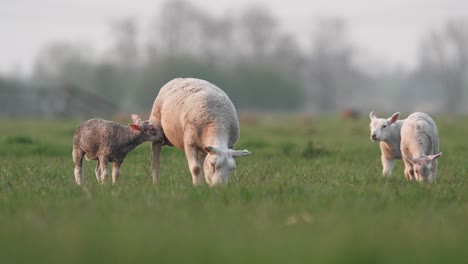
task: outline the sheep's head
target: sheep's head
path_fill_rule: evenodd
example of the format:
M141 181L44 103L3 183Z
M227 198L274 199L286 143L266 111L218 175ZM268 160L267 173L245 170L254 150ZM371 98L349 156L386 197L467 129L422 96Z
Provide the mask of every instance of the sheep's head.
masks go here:
M134 130L142 132L141 133L141 137L142 137L144 141L159 141L163 140L163 134L161 129L156 128L151 124L149 120L143 121L141 119L138 115L134 114L131 115L134 124L129 124L130 128Z
M230 175L232 171L236 168L236 164L234 158L250 154L249 150L242 150L222 149L210 146L206 146L203 148L207 155L204 162L204 169L205 179L207 183L211 186L227 183Z
M382 118L377 118L377 117L374 111L372 111L369 116L371 121L370 124L370 139L373 141L384 141L390 138L391 132L391 125L397 121L399 117L400 113L399 112L395 113L389 118L388 119Z
M438 154L419 157L420 158L415 158L408 156L406 156L406 158L413 166L414 175L417 181L421 182L424 181L429 181L433 179L434 169L434 161L442 155L442 153L438 153Z

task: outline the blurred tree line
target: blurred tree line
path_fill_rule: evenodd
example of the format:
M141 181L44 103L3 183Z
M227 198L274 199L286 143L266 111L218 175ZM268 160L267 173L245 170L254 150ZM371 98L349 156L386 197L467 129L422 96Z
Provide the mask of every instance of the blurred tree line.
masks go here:
M53 43L46 47L38 54L30 84L40 87L60 87L65 82L100 95L119 107L121 111L149 111L160 87L175 77L194 77L208 80L223 89L230 97L239 110L260 111L301 111L330 113L346 109L394 111L419 111L460 113L468 110L464 105L468 83L468 22L461 19L449 21L443 28L430 33L421 41L419 61L416 69L385 69L380 61L362 63L367 54L351 43L346 22L338 18L327 18L318 20L310 25L310 44L304 47L293 34L282 31L275 16L262 6L253 5L238 13L221 16L210 15L192 3L184 0L164 2L148 28L142 29L134 18L124 18L111 24L112 46L103 52L95 52L92 47L68 43ZM24 84L0 76L0 94Z

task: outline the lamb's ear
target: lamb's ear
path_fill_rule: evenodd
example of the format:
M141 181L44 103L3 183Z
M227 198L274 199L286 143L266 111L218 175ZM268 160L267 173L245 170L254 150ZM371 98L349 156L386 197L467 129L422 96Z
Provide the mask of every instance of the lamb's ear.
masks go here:
M232 150L232 157L236 158L237 157L245 156L246 155L251 154L251 152L247 150Z
M140 131L141 131L140 127L137 125L133 124L129 124L129 127L133 129L133 130Z
M434 160L438 158L442 155L442 152L439 153L434 155L430 155L428 156L429 160L433 161Z
M142 123L142 121L140 117L136 114L132 114L131 117L134 123L134 124L138 124Z
M369 116L371 120L377 118L377 117L374 111L373 111L371 112L370 112Z
M395 113L388 119L390 123L395 123L398 119L400 115L400 112L397 112Z

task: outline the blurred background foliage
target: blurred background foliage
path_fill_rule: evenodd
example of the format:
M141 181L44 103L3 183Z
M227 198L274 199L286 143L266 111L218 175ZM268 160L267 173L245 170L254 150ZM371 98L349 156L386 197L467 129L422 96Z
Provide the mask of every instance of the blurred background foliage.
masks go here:
M316 20L310 24L310 46L299 43L298 36L283 30L276 17L264 6L254 5L226 16L215 16L201 9L193 1L177 0L164 2L147 27L140 27L136 18L121 18L108 25L113 37L112 43L106 50L97 52L92 46L70 42L50 43L37 55L31 76L23 79L13 75L0 75L0 113L4 116L74 116L111 115L129 111L148 112L161 86L175 77L194 77L208 80L223 89L230 97L239 111L278 112L335 113L352 109L358 112L376 109L383 111L412 111L419 110L438 113L466 113L468 58L468 19L451 19L438 29L428 33L420 40L419 59L415 67L411 69L392 67L386 68L378 61L369 60L365 50L352 44L347 22L338 17L327 17ZM88 111L101 101L109 107L100 111ZM87 96L83 96L79 91L86 91Z

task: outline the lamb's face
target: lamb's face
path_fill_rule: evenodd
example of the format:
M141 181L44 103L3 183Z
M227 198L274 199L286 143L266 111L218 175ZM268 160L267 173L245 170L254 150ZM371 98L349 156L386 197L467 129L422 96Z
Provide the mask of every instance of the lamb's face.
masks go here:
M229 179L231 172L236 168L236 164L233 157L227 152L219 152L215 153L208 153L205 159L204 166L205 181L211 186L213 186L227 183Z
M207 183L211 186L222 184L226 184L228 181L231 173L236 167L236 163L234 158L250 154L250 152L246 150L241 150L223 149L207 146L203 148L207 155L204 162L204 169L205 179Z
M390 129L391 123L387 120L382 118L379 118L372 120L370 124L370 139L373 141L383 141L387 140L390 136Z
M399 114L400 113L397 113L393 114L390 118L386 119L382 118L377 118L374 112L371 112L370 115L371 122L370 123L370 139L373 141L385 141L389 139L391 135L391 125L398 120Z
M141 123L141 131L143 138L144 136L145 141L159 141L163 139L163 134L161 130L162 129L155 128L149 121L145 121Z
M430 179L432 179L433 170L432 169L432 162L425 160L421 161L423 162L417 164L413 164L414 175L417 181L421 182L423 181L427 181Z
M140 138L144 141L151 141L153 142L158 141L162 141L164 136L161 128L154 127L150 121L149 120L143 121L141 119L138 115L134 114L131 115L133 122L134 120L134 124L129 124L130 128L134 129L132 130L140 131Z
M417 181L421 182L426 181L430 181L433 179L434 169L434 161L443 153L438 153L440 154L425 156L418 158L407 157L407 158L411 163L413 166L414 175Z

